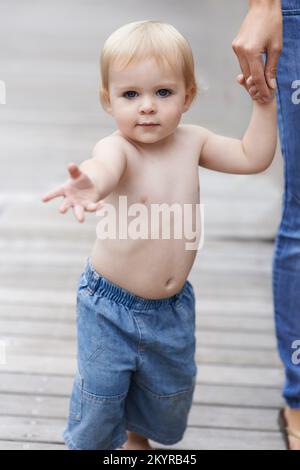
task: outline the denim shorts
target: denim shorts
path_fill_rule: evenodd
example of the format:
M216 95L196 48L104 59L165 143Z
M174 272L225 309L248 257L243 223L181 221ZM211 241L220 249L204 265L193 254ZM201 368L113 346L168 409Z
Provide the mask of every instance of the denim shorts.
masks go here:
M171 445L181 440L187 426L188 415L191 407L196 380L197 370L195 359L195 295L191 284L187 279L181 291L171 297L160 299L145 299L114 284L95 270L89 257L79 279L77 290L77 368L70 400L68 421L63 434L64 441L69 449L80 450L108 450L118 448L127 441L126 430L134 432L164 445Z

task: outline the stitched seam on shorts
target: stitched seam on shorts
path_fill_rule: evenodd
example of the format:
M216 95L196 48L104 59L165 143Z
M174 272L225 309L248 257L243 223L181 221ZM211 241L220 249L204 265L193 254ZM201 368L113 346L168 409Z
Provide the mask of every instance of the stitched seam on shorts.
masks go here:
M119 436L118 440L117 438L112 441L110 446L108 450L111 450L111 448L115 449L115 448L119 447L127 442L127 436L123 437L122 436L122 440Z
M295 9L289 10L285 9L287 10L282 10L282 14L285 16L287 16L300 15L300 9Z
M157 442L161 442L165 444L172 444L181 440L182 438L182 432L179 436L172 439L169 439L162 435L157 434L150 432L146 429L143 427L139 425L137 425L127 420L126 421L126 425L128 424L132 429L133 432L138 432L140 431L144 437L151 439Z
M101 396L93 394L84 390L82 395L84 399L97 402L111 402L120 401L126 398L127 392L124 392L123 394L111 396Z
M74 450L85 450L76 446L73 441L68 431L66 431L63 435L63 439L64 439L66 444L71 448Z
M184 395L190 392L194 389L195 385L194 385L188 389L187 389L177 392L170 394L166 394L164 395L158 394L152 391L148 388L136 380L134 380L134 381L140 388L145 390L152 394L154 397L159 399L170 398L176 397L180 395Z
M137 319L133 313L131 314L133 319L133 320L136 325L137 329L139 333L139 338L140 336L139 341L138 350L140 353L140 349L142 344L142 335L140 327Z
M295 199L295 200L299 205L300 203L300 199L296 196L289 190L287 188L287 191L286 191L288 195L289 196L294 199Z

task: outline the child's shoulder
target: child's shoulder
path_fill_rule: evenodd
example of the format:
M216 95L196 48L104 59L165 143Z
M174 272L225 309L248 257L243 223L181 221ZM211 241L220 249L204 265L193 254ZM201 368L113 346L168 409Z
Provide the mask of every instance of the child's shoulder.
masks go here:
M102 138L95 144L93 149L93 153L114 148L115 150L119 150L124 151L130 148L130 143L122 134L118 129L116 131ZM194 124L181 124L177 126L177 131L179 134L182 133L182 136L189 139L193 138L200 143L204 143L203 142L206 136L208 130L201 126Z
M100 139L95 143L92 151L93 155L100 153L106 150L122 151L124 147L124 139L122 136L115 133L112 133L112 134L105 136Z
M203 137L207 131L207 129L199 125L193 124L182 124L177 127L180 128L185 131L196 136Z
M124 137L117 131L113 133L103 137L96 142L95 146L104 146L115 145L116 141L120 143L124 141Z

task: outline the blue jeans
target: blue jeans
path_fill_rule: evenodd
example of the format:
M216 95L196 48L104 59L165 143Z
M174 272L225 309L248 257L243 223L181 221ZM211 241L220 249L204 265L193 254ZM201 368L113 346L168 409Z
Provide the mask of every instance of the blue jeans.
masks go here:
M127 439L126 429L165 445L173 444L181 440L185 431L196 381L197 366L195 360L195 295L191 284L187 279L180 292L171 297L160 299L143 299L113 283L96 271L88 258L85 269L80 276L77 293L77 353L78 365L70 401L68 422L64 431L63 437L68 448L74 450L105 450L119 448Z
M273 295L275 314L276 331L279 353L284 365L286 378L283 390L283 396L290 408L300 408L300 364L294 358L295 349L300 339L300 0L282 0L283 20L283 49L279 60L277 72L277 94L278 122L282 152L284 159L285 186L283 195L282 216L276 237L273 261Z

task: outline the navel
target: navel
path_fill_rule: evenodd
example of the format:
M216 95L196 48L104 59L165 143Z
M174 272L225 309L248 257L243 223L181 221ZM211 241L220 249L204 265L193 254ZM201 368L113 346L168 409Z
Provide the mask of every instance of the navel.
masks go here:
M166 287L170 287L171 283L172 285L173 277L170 277L166 282Z

